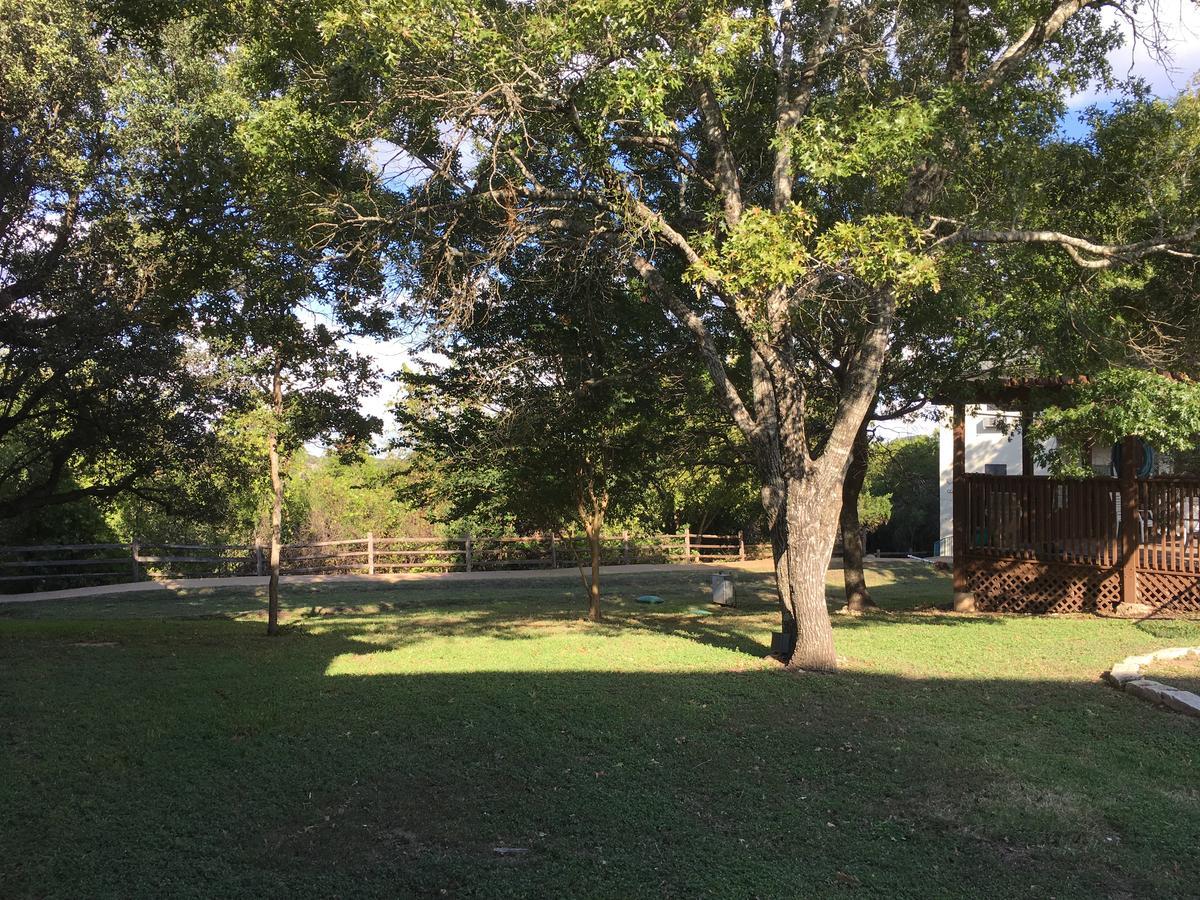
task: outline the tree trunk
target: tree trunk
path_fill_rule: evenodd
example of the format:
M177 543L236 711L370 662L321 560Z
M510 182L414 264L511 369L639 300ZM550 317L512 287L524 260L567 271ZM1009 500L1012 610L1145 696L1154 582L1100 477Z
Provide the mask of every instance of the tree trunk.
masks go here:
M282 395L281 360L277 358L274 364L272 376L272 403L273 421L268 438L268 454L272 489L271 536L269 571L268 635L277 635L279 628L279 586L283 488L278 449L280 421L282 414Z
M831 622L826 601L826 577L835 537L841 498L837 483L818 468L803 477L789 480L786 502L787 530L787 561L788 581L784 615L795 622L797 642L788 666L804 670L831 671L837 669Z
M584 579L582 567L580 565L580 576L588 593L589 609L589 619L594 622L601 622L600 595L601 538L609 496L605 492L597 490L594 473L588 472L583 490L577 500L577 510L588 540L590 555L590 581Z
M593 520L589 525L587 532L589 543L591 563L591 568L589 590L589 619L593 622L601 622L600 593L601 537L600 529L602 520Z
M856 437L851 459L842 488L842 503L840 519L843 551L843 575L847 608L850 612L861 612L869 608L878 608L867 589L863 567L864 549L863 534L859 518L858 503L867 472L870 441L868 427L869 419L865 419Z
M797 639L797 625L793 612L793 605L787 599L790 595L790 582L788 558L788 538L786 508L786 488L782 479L769 479L760 491L765 512L772 548L773 565L780 602L781 618L781 632L787 640L789 647L794 647ZM790 649L784 660L790 657Z

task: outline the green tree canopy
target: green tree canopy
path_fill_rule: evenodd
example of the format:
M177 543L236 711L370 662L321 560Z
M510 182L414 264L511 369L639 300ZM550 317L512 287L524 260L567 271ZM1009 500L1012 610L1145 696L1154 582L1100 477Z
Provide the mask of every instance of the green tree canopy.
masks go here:
M363 204L329 193L329 219L389 238L412 298L459 316L472 312L505 259L522 252L584 253L601 242L621 266L615 273L667 312L704 357L715 398L750 445L774 538L785 629L800 636L794 664L830 669L835 658L825 605L824 568L834 536L851 447L875 401L893 335L918 304L965 266L998 287L1009 255L1019 271L1033 248L1056 247L1070 264L1099 271L1187 247L1196 238L1193 210L1181 204L1168 217L1143 216L1122 229L1103 217L1090 220L1058 213L1042 192L1070 155L1103 157L1103 146L1061 145L1056 130L1069 94L1095 82L1112 85L1105 54L1120 40L1088 0L1060 0L1051 4L909 6L817 0L766 7L739 3L629 0L508 3L344 0L329 7L319 22L326 45L318 53L291 28L268 42L270 59L286 53L306 76L289 80L288 95L308 115L326 115L338 130L357 129L365 146L392 148L401 169ZM814 430L809 401L814 377L830 382L831 411Z
M449 361L404 376L410 399L401 408L402 440L429 469L417 473L406 494L418 496L448 520L474 519L527 532L582 528L590 540L592 561L592 618L599 618L600 537L606 521L636 514L646 498L647 484L660 475L676 447L679 384L665 364L687 348L675 342L658 309L612 281L602 259L580 260L569 269L541 256L512 261L499 275L496 296L438 346Z
M86 2L5 1L0 6L0 349L0 517L19 515L87 497L112 498L160 470L192 466L211 449L206 423L213 411L211 386L188 341L194 334L191 302L206 285L202 242L189 246L179 235L194 177L213 161L186 115L165 122L150 115L139 85L170 56L171 48L129 40L130 23L112 17L100 18ZM186 83L193 75L185 64L177 79ZM161 159L174 159L176 166L154 166Z

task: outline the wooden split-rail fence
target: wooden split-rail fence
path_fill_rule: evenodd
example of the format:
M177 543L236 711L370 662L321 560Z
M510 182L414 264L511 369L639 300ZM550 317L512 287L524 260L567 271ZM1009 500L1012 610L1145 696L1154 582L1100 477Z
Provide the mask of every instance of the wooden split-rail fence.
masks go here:
M369 533L364 537L345 540L282 544L280 564L281 574L389 574L407 572L489 571L568 568L591 562L587 537L546 534L533 536L381 537ZM249 544L188 544L135 541L128 543L42 545L0 547L0 591L8 593L58 589L71 586L124 583L156 579L250 576L265 576L269 571L269 546ZM681 534L633 535L604 535L601 541L601 560L604 565L733 561L746 559L744 535L693 534L687 529Z

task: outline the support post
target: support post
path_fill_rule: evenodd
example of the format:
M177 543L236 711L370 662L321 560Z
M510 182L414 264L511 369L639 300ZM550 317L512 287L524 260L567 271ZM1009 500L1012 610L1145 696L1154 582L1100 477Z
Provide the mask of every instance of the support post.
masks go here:
M556 537L553 531L550 534L549 544L550 548L550 567L553 569L557 569L557 556Z
M256 543L254 548L255 568L256 575L260 576L264 575L264 557L263 548L260 544Z
M630 547L629 534L627 530L622 530L622 563L626 565L630 564Z
M1136 477L1139 464L1139 442L1136 437L1128 436L1122 440L1120 467L1118 472L1122 513L1119 533L1120 549L1119 561L1120 565L1121 606L1128 610L1137 605L1137 570L1139 539L1139 526L1138 495Z
M136 538L131 543L131 553L132 579L135 583L140 580L139 558L139 553L140 545Z
M691 563L692 552L691 547L690 524L685 524L683 533L684 545L684 563Z
M472 539L469 533L464 537L465 557L465 569L468 573L472 571Z
M746 552L744 536L744 531L739 531L738 535L739 547L739 561L745 561L746 557Z
M976 607L974 595L969 590L966 553L968 540L966 482L965 435L965 404L956 402L953 407L953 438L952 502L953 606L956 611L974 611Z
M1021 411L1020 430L1021 440L1022 476L1035 476L1035 467L1033 451L1028 435L1029 429L1032 423L1032 413L1027 408Z
M375 550L373 532L368 531L366 536L367 546L368 575L375 575Z

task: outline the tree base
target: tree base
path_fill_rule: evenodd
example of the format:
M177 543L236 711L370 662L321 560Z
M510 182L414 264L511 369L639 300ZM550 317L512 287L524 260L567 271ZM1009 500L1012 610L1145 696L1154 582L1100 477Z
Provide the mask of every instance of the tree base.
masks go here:
M841 615L860 616L870 612L877 612L882 609L873 601L869 601L865 603L847 604L837 609L836 612Z
M790 671L798 673L832 674L837 672L837 666L836 662L830 663L817 663L800 661L793 659L787 663L786 668Z
M769 655L785 663L791 659L796 645L796 635L785 632L774 632L771 637L771 649Z

